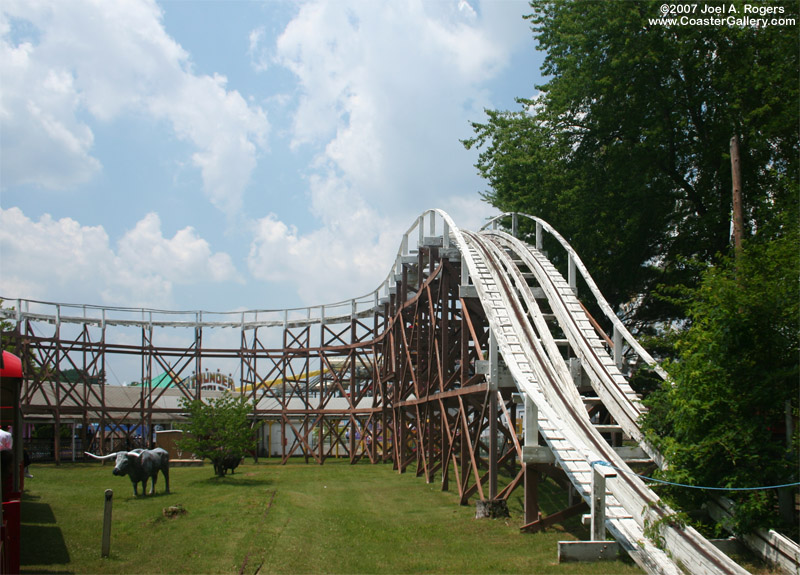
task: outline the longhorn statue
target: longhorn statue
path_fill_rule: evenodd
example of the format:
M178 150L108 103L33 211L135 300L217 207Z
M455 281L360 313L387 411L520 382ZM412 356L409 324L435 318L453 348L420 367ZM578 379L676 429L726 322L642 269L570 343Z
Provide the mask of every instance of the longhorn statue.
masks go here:
M116 458L116 462L112 475L128 475L133 485L134 495L138 496L137 486L140 481L142 485L143 495L146 495L147 479L151 479L150 495L154 494L158 474L160 470L164 476L166 487L165 493L169 493L169 454L162 447L150 450L136 449L129 451L122 451L102 456L95 455L91 453L85 452L89 456L95 459L104 461Z

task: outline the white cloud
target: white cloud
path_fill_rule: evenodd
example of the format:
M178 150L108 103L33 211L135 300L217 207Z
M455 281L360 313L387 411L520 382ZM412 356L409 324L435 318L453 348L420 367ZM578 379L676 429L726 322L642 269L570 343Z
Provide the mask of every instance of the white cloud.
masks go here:
M251 65L256 72L265 72L269 67L269 62L264 44L265 40L266 28L262 26L251 31L248 38L249 42L248 53Z
M35 184L51 189L74 186L89 181L100 169L100 164L90 153L94 138L90 128L75 118L81 99L74 88L73 76L65 71L38 67L33 64L34 47L26 42L13 47L0 40L0 77L3 85L0 91L0 171L2 186L17 184Z
M477 18L477 14L467 0L459 0L458 5L458 10L471 20Z
M187 75L175 91L151 97L148 102L149 110L157 117L169 118L177 135L186 140L193 142L199 149L192 157L193 162L201 171L204 183L204 191L214 205L230 216L237 214L242 206L242 194L256 165L257 148L266 148L267 115L259 108L251 109L239 93L225 90L226 78L219 76L195 76Z
M451 206L474 222L478 220L471 210L487 211L476 199L479 184L472 164L474 160L458 141L471 135L469 122L482 117L484 107L491 107L486 85L508 62L512 49L520 43L520 35L507 33L509 21L518 26L521 14L511 15L508 8L485 2L478 12L465 0L431 4L417 0L386 4L359 0L331 2L317 1L305 3L277 41L274 61L293 72L299 84L299 98L293 121L292 144L295 149L320 150L308 175L311 211L320 221L320 228L304 235L272 216L259 220L249 259L250 271L257 277L295 281L306 303L330 302L334 283L345 282L352 291L335 289L335 293L349 298L375 289L389 270L402 233L419 213L429 208ZM318 277L330 278L320 290ZM290 269L290 274L278 274L277 269Z
M162 10L154 0L5 0L0 6L0 185L8 189L23 184L69 190L95 178L103 170L94 142L102 127L115 137L115 120L144 120L165 128L191 148L185 161L202 176L204 197L238 222L252 216L247 267L255 279L286 284L310 305L361 295L377 287L389 270L403 231L425 209L439 206L451 212L458 224L468 227L487 212L476 193L486 185L475 176L474 153L465 151L458 140L472 135L469 122L482 119L484 107L491 107L489 84L509 62L512 51L531 35L520 18L526 3L461 0L377 3L366 0L309 1L291 8L293 18L276 41L268 39L275 22L253 22L239 40L250 49L245 56L265 93L241 94L230 87L224 73L245 85L240 65L212 76L195 72L190 54L165 32ZM241 281L228 255L216 253L191 227L166 238L156 214L147 215L113 244L108 236L119 237L118 226L88 227L73 220L44 217L35 222L18 210L7 209L2 216L0 294L58 300L92 301L94 292L105 303L165 307L177 286L193 282ZM265 187L294 181L296 166L310 158L300 171L311 219L302 212L302 201L268 197L269 205L254 215L252 205L243 206L244 192L253 177L263 176L259 154L266 153L270 124L256 101L288 114L290 131L272 142L290 142L295 154L278 155ZM265 201L265 195L252 193L247 201ZM299 212L296 228L287 214ZM287 69L296 83L287 82Z
M54 286L93 282L106 275L104 262L113 261L113 255L108 246L108 236L102 227L82 226L72 219L53 220L49 215L45 215L37 222L31 221L17 207L0 211L0 259L2 266L0 277L0 286L4 296L44 298Z
M258 150L265 148L269 125L263 109L249 105L237 91L227 89L224 77L194 74L188 53L163 30L162 12L154 0L119 0L112 2L85 0L42 2L6 0L0 14L0 76L4 79L0 98L0 129L2 133L2 186L7 187L25 183L56 189L66 189L88 181L101 167L92 153L92 122L108 122L124 114L139 114L167 122L177 136L197 148L191 159L202 175L204 192L213 204L231 216L240 209L242 195L256 164Z
M55 301L69 301L123 305L164 307L172 304L173 287L242 280L226 253L213 253L208 243L190 227L180 230L171 238L164 237L159 217L151 212L121 237L116 250L111 246L107 232L100 226L85 226L70 218L55 220L46 214L37 221L30 220L18 207L0 211L0 294L7 297L22 297Z
M256 223L248 260L248 267L254 278L266 281L291 283L303 301L310 305L334 302L361 296L376 288L390 270L400 237L385 221L377 218L363 222L363 226L355 228L322 227L306 235L300 235L295 228L288 226L271 214Z
M191 226L178 231L170 240L162 235L160 218L156 213L149 213L119 240L118 257L132 273L139 275L157 275L172 283L186 284L204 280L213 282L240 280L229 255L222 253L213 254L207 241L198 236Z

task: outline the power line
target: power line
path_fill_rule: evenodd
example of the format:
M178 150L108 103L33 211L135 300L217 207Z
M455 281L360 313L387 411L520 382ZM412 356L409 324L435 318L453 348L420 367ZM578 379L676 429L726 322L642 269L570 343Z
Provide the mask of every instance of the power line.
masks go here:
M672 482L630 472L624 469L617 467L606 461L602 460L592 461L591 466L600 465L612 468L623 473L634 475L642 479L668 485L693 489L727 491L752 491L774 489L789 487L800 486L800 482L769 486L751 487L719 487L699 486Z

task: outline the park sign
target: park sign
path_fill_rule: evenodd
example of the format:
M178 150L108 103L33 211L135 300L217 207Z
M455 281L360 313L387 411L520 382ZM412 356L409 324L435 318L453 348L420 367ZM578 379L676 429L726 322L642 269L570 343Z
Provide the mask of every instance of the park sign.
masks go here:
M193 373L191 376L181 379L174 373L166 372L154 377L150 381L150 388L167 388L176 387L178 383L184 387L194 388L199 384L200 389L206 391L219 391L234 390L235 386L234 379L229 375L225 375L218 370L214 372L207 370L199 374ZM132 385L140 385L137 382Z
M204 390L219 391L234 390L234 382L233 378L220 372L221 371L211 372L207 370L199 374L195 374L188 378L188 381L184 380L184 383L188 383L191 388L195 386L199 378L200 389Z

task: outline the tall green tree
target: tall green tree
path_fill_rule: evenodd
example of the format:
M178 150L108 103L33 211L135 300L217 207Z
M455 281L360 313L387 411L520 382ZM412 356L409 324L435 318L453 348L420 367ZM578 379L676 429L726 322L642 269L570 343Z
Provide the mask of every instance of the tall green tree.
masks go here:
M800 337L798 321L800 314L800 236L797 225L786 227L788 233L766 243L750 242L736 260L726 259L705 272L698 289L676 291L687 311L691 327L675 335L675 358L664 365L673 379L648 398L650 410L643 422L653 444L661 449L670 464L664 475L671 482L700 486L743 489L787 484L800 480L797 435L786 440L787 409L797 417ZM737 501L736 528L744 533L754 527L781 523L775 510L779 491L773 489L728 492ZM677 487L671 494L683 506L697 505L710 493ZM787 522L796 529L796 518Z
M238 460L256 447L255 429L248 417L252 410L252 406L244 396L235 395L225 391L221 396L205 400L181 398L181 406L185 411L190 421L180 427L187 433L179 443L182 450L193 453L198 458L211 460L218 475L223 475L220 464L227 459L232 458Z
M741 139L745 216L749 230L758 230L766 237L776 212L797 201L799 150L796 113L800 105L798 70L799 39L795 27L667 26L655 23L662 2L646 1L607 2L534 0L529 18L539 49L547 52L542 71L547 79L535 100L520 100L520 111L487 111L488 121L473 123L475 135L463 144L480 150L477 168L490 184L485 199L503 211L524 211L545 218L570 240L613 305L635 302L636 318L647 323L675 318L681 312L650 296L656 285L694 285L698 280L697 268L686 261L714 262L729 246L731 203L730 137L737 135ZM785 2L765 2L759 5L787 7ZM732 2L742 15L744 2Z

